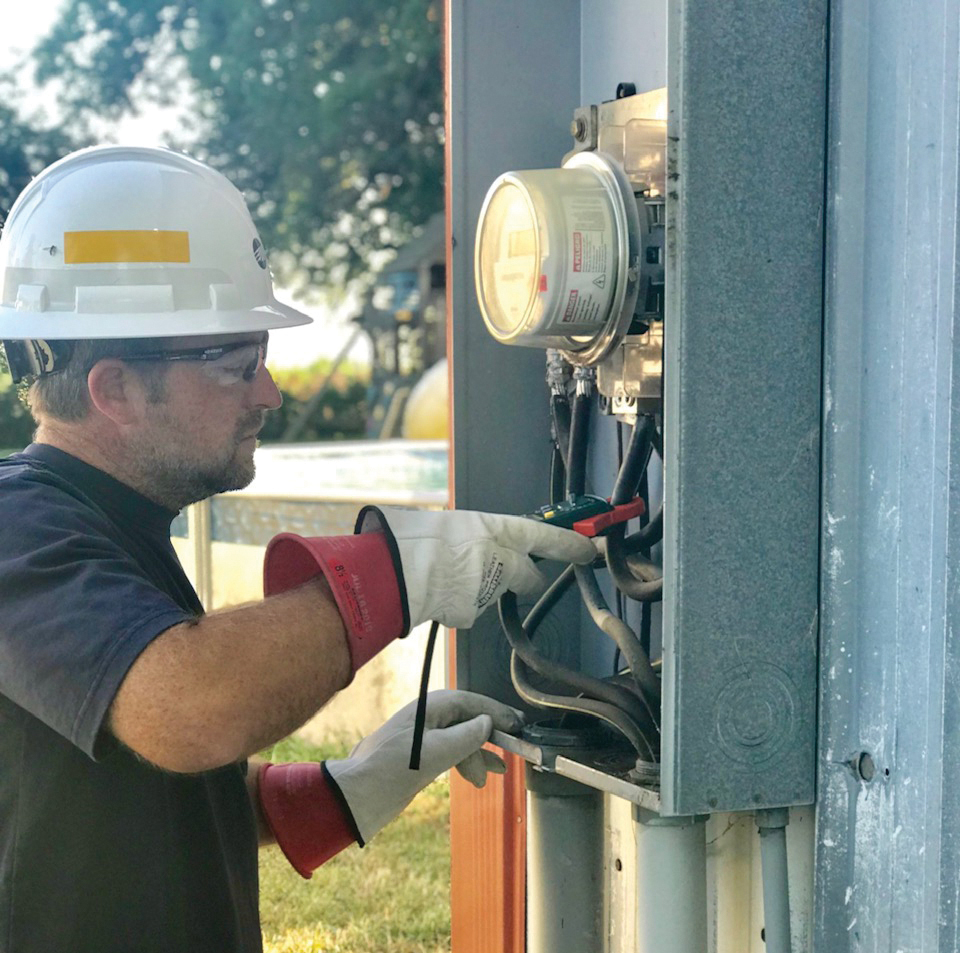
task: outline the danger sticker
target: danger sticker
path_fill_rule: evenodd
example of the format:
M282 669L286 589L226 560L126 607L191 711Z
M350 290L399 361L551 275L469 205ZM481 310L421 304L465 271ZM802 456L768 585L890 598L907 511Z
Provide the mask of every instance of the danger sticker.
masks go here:
M570 323L574 318L579 294L578 290L574 289L570 291L569 296L568 303L561 321L564 323Z

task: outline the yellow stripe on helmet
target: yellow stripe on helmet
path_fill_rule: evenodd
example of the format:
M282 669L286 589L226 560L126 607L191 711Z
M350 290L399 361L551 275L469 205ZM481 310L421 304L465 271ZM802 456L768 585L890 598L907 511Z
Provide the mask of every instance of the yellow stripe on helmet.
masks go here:
M66 264L109 263L190 263L189 234L185 231L138 230L114 230L110 231L77 231L64 233L64 259Z

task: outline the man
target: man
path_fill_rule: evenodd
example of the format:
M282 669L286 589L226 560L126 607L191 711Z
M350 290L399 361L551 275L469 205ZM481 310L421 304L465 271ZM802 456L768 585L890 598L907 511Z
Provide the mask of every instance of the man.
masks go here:
M540 582L529 553L575 563L593 559L593 544L575 534L517 517L364 509L354 536L309 540L284 533L268 547L263 602L205 615L169 544L169 525L182 506L251 481L257 433L282 398L264 365L269 330L310 320L275 300L262 247L240 194L221 175L184 156L163 150L105 147L74 153L36 177L17 201L0 236L0 333L14 377L31 379L30 404L38 426L32 446L0 463L0 948L5 953L41 951L250 951L261 947L257 905L257 843L276 840L303 876L349 843L367 841L432 778L456 764L478 786L496 759L480 749L493 728L516 730L517 713L492 700L460 692L436 693L429 702L421 770L406 768L414 715L406 708L342 761L318 765L253 765L247 759L301 725L386 644L426 619L465 627L506 588L529 592Z

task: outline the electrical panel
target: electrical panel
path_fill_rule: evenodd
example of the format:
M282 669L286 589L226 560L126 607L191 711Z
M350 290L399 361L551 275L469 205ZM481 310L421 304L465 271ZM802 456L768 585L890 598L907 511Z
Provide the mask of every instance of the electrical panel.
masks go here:
M761 265L756 246L768 240L772 220L778 243L770 254L786 258L802 253L801 272L785 278L813 292L819 240L806 223L792 235L780 213L756 221L756 236L738 215L758 202L748 176L710 167L708 152L670 132L679 128L679 105L671 113L665 89L638 94L623 83L613 100L576 109L571 126L574 144L558 169L503 173L494 183L480 212L475 261L477 293L487 328L501 342L548 349L545 399L551 402L556 478L551 502L537 515L603 538L604 566L567 570L525 618L508 598L500 613L512 647L511 674L520 698L549 715L523 743L499 740L539 765L668 815L691 815L808 803L813 800L817 621L817 503L819 411L819 312L806 297L773 309L766 280L751 299L750 274ZM581 639L611 639L617 648L611 672L588 674L537 649L536 629L560 604L569 613L572 588L590 609ZM591 462L591 472L607 470L609 486L588 487L589 427L600 428L615 420L623 438L618 459ZM760 189L765 212L776 196Z

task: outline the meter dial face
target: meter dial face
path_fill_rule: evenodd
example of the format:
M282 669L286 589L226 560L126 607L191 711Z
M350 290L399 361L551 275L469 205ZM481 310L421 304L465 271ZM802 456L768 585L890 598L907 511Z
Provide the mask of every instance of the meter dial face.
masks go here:
M540 309L537 298L542 250L536 216L524 192L508 179L503 179L490 197L485 210L483 235L478 239L478 288L482 288L483 312L499 337L509 339L522 332L535 318Z
M639 225L633 195L623 174L612 167L610 160L591 154L579 154L563 168L504 173L492 185L481 210L476 240L475 279L481 311L490 333L503 343L560 348L578 362L592 362L608 351L630 316L636 293L636 267Z

